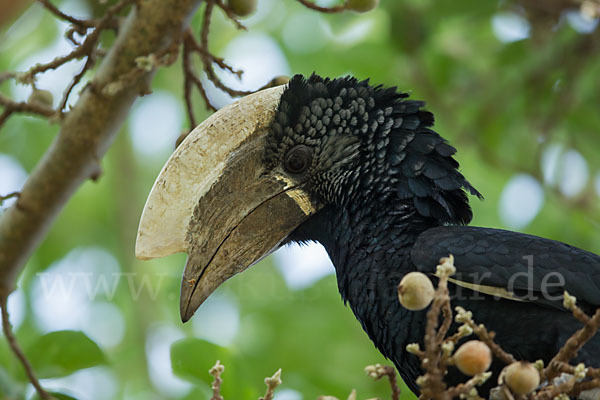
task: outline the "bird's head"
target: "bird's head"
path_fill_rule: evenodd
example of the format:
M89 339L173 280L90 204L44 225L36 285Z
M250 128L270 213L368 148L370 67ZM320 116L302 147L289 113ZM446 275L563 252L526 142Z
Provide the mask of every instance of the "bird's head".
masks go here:
M470 222L471 214L466 193L479 194L458 171L458 164L452 157L456 150L430 128L433 123L433 114L423 110L424 102L407 99L408 95L396 92L395 88L374 87L350 77L331 80L314 75L307 79L297 74L288 84L248 96L217 112L196 128L182 143L163 168L149 196L141 219L136 246L136 255L140 258L162 257L177 252L188 252L188 257L182 281L180 310L183 321L188 320L203 301L225 280L252 265L279 247L294 230L326 206L341 209L369 204L382 204L394 211L407 210L438 223L464 224Z

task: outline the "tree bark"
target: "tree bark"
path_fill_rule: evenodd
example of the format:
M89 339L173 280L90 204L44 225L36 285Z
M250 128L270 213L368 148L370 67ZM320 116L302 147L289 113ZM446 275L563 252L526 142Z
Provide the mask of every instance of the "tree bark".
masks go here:
M4 25L11 23L14 19L18 18L21 14L33 0L0 0L0 30L3 29Z
M136 58L165 51L174 41L179 39L188 22L201 0L138 0L120 29L117 39L100 66L90 85L86 88L72 110L67 113L61 123L60 132L26 182L17 201L0 216L0 295L6 295L13 290L16 279L29 257L43 239L56 217L73 194L85 180L97 176L100 170L100 160L109 147L125 119L135 99L147 91L155 70L146 71L136 68Z

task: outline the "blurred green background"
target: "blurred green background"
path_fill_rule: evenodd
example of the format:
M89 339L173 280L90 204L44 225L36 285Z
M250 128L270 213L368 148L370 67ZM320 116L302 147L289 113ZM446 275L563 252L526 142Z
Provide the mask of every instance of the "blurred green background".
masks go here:
M333 270L318 248L291 249L272 256L221 287L188 324L181 324L178 313L178 295L184 255L144 262L136 261L133 250L138 220L148 192L180 133L188 128L184 108L180 62L159 71L152 85L154 93L137 101L118 138L102 162L103 172L98 182L89 181L74 195L19 279L18 290L8 299L11 319L19 339L47 388L80 399L199 399L211 397L208 370L218 358L225 366L223 393L226 400L257 399L264 391L263 378L282 368L283 385L278 390L277 400L314 399L321 394L345 399L354 387L360 398L391 397L387 382L372 382L362 371L367 364L385 363L338 295ZM436 130L456 146L463 173L486 198L483 202L473 199L474 225L512 229L560 240L600 254L600 70L598 17L593 12L594 3L572 1L382 0L379 8L366 14L347 13L327 15L308 10L293 0L259 0L257 13L243 21L250 29L240 32L219 11L214 14L210 37L212 50L246 72L241 82L223 72L222 79L234 88L257 89L276 75L313 72L332 77L348 74L398 88L428 102L428 108L436 114ZM70 51L63 35L67 27L35 4L0 32L0 71L20 71ZM58 126L36 117L14 116L0 131L0 195L19 189L58 132ZM0 393L11 399L31 398L33 391L3 338L0 342ZM38 79L38 87L53 91L55 106L71 77L82 67L81 62L73 62ZM64 11L82 17L98 15L103 7L94 0L54 1ZM28 99L30 88L5 81L0 92L19 100ZM221 107L231 99L208 85L210 98ZM202 119L208 115L197 96L196 109ZM196 14L191 25L197 33L202 19ZM404 388L403 399L415 398ZM319 5L333 5L336 1L319 1ZM105 47L113 38L107 33Z

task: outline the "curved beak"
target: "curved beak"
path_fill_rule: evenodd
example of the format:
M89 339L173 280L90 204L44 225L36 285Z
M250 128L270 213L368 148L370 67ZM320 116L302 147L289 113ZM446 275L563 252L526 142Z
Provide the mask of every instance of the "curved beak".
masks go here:
M182 321L187 321L210 294L227 279L254 264L278 248L283 240L299 225L318 210L319 206L313 203L301 187L279 170L266 171L263 162L266 137L284 87L279 86L246 97L216 112L190 133L165 164L150 193L142 214L136 244L136 256L141 259L157 258L184 251L188 256L181 284L180 310Z

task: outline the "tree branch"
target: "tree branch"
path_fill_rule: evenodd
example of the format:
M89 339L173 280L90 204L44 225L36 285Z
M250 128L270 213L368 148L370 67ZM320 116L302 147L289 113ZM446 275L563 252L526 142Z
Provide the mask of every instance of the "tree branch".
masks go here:
M29 177L22 190L19 200L0 216L0 295L5 295L13 289L16 277L31 254L43 239L52 223L65 204L83 182L97 173L99 161L110 145L128 113L131 106L140 93L145 93L154 73L154 68L140 70L136 63L136 59L159 53L167 48L181 36L189 17L199 5L200 0L147 0L138 3L130 12L114 44L103 61L91 83L86 88L73 108L62 121L61 130L54 142ZM122 79L132 75L136 79Z
M0 94L0 106L4 107L3 111L0 115L0 128L6 120L11 114L16 112L33 114L47 117L51 117L55 114L55 110L50 107L46 105L33 102L17 102L10 99Z
M68 22L74 25L83 30L94 27L94 22L92 21L78 19L62 12L48 0L38 0L38 2L42 4L46 9L59 18Z

